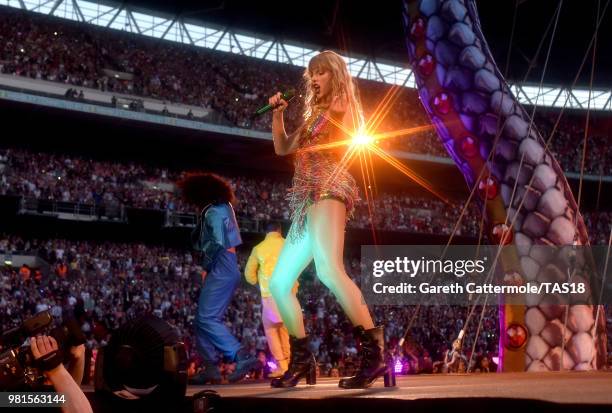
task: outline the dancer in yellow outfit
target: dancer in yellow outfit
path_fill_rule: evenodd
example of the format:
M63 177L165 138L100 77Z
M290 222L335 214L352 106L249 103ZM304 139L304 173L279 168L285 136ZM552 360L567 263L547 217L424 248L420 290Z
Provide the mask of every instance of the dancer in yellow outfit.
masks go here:
M278 311L277 306L269 290L269 281L272 276L277 261L285 241L281 233L281 226L277 223L269 223L266 228L266 238L254 247L245 267L245 275L246 281L253 285L259 283L262 300L262 320L269 348L271 353L278 363L278 368L271 373L270 377L280 377L288 368L289 357L290 353L289 334ZM292 291L295 296L297 292L297 281Z

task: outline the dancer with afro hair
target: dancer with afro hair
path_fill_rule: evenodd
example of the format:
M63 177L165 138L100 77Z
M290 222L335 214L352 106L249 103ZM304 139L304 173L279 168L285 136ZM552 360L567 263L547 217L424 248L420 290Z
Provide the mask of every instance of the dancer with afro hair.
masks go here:
M231 186L224 178L212 173L193 173L185 176L177 185L184 199L201 210L196 228L192 234L193 247L201 254L201 264L203 268L203 280L195 322L197 348L204 360L204 372L191 382L195 384L216 383L222 381L218 366L218 353L222 355L227 362L236 362L236 369L227 377L231 383L240 380L252 369L257 368L259 361L242 349L238 340L233 336L224 323L224 315L238 285L241 277L236 255L236 247L243 244L232 205L235 199Z

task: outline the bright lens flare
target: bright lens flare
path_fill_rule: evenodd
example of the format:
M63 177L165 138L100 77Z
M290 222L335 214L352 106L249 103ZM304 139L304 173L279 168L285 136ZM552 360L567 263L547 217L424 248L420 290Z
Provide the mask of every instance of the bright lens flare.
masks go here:
M374 191L371 186L377 187L372 159L372 154L376 155L381 159L439 198L446 203L451 203L431 185L408 167L377 145L380 141L396 137L415 135L421 132L433 129L433 125L424 125L381 133L376 131L388 114L390 106L397 97L398 88L391 88L368 122L357 129L350 130L343 123L331 117L327 117L328 121L341 132L345 135L347 139L334 140L329 142L312 145L299 149L299 151L310 152L332 150L347 145L347 149L333 174L329 177L330 183L344 167L348 169L355 159L359 160L364 186L366 190L366 200L374 241L377 245L377 238L374 223L375 206L374 201Z
M364 134L358 134L353 137L352 143L355 145L369 145L373 143L375 139L371 136Z

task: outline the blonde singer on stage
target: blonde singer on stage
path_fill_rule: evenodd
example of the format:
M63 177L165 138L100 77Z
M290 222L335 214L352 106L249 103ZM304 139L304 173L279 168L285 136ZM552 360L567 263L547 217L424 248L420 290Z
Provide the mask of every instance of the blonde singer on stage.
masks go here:
M316 361L309 347L309 338L305 330L301 307L292 289L298 277L313 258L318 278L334 295L355 328L355 333L361 343L361 364L355 376L341 379L338 385L343 388L364 388L370 386L378 377L385 376L385 384L391 383L393 371L385 362L383 327L375 328L368 308L359 289L347 274L343 262L344 235L347 218L353 213L355 203L359 197L355 180L340 162L347 146L326 149L319 146L349 138L343 131L357 131L364 121L354 82L342 57L332 51L325 51L312 58L304 74L306 86L304 122L294 133L286 134L282 112L289 106L280 93L269 98L269 104L273 106L272 130L275 152L280 156L295 154L295 171L292 187L289 192L292 223L271 280L270 289L290 336L291 350L289 367L283 376L272 380L271 387L293 387L304 377L309 385L316 382Z

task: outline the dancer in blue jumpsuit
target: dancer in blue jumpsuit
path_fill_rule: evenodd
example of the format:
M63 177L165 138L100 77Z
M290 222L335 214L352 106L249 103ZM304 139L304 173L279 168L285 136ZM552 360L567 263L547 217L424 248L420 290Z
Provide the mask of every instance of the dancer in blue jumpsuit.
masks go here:
M232 204L234 195L230 185L220 176L210 173L188 174L178 185L185 200L201 209L198 224L192 235L193 247L201 253L201 263L204 270L202 284L195 321L196 341L197 348L204 360L205 371L194 380L202 383L209 382L221 382L221 376L218 368L219 354L228 362L236 362L236 368L228 377L230 382L241 380L251 369L258 367L259 361L242 349L239 342L232 334L224 323L224 316L241 278L236 255L236 248L242 241Z

